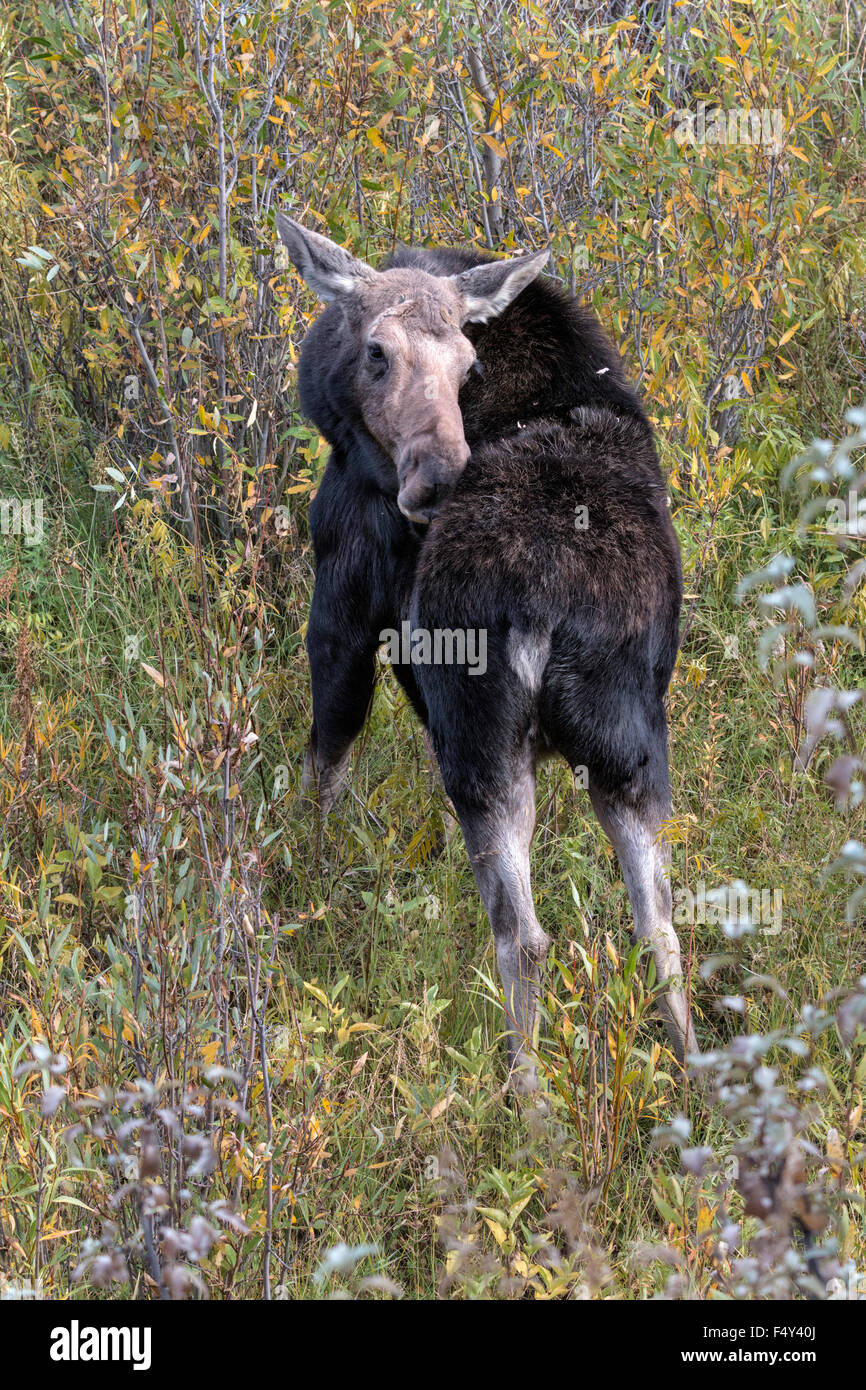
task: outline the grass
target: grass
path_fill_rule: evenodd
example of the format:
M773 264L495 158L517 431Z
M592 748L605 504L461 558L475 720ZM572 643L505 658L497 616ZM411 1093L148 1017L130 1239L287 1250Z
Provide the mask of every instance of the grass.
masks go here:
M301 805L297 782L310 714L302 634L312 583L301 515L287 540L203 574L148 503L83 537L72 521L51 526L47 555L19 549L17 602L7 597L2 802L0 1269L9 1291L36 1280L52 1296L144 1295L315 1298L337 1293L375 1297L649 1297L668 1288L712 1296L730 1278L718 1231L744 1204L723 1177L746 1130L705 1096L685 1093L629 941L630 911L612 851L564 764L541 769L532 871L540 919L553 938L538 1051L553 1099L547 1119L503 1097L502 1021L493 948L460 836L447 837L416 721L384 668L342 803L326 827ZM792 771L805 687L796 675L777 688L753 659L761 623L753 603L734 604L735 579L797 540L793 516L761 529L766 505L735 487L711 520L681 495L675 513L684 548L691 618L670 694L674 889L743 881L784 892L782 932L757 931L733 949L717 923L682 926L699 1037L707 1049L740 1034L790 1030L807 1005L833 1006L834 992L866 972L863 930L845 919L846 883L819 876L845 839L862 837L863 807L838 815L823 786L824 754L801 776ZM860 1055L830 1026L808 1048L830 1084L804 1122L845 1260L864 1264ZM713 1148L715 1168L691 1177L655 1136L689 1110L694 1144ZM717 1005L740 991L741 968L776 982L741 994L741 1013ZM789 1090L806 1063L773 1057ZM821 659L839 675L852 660L831 647ZM723 951L728 956L709 979L700 963ZM28 593L39 595L40 623L26 615Z
M835 756L832 737L797 771L811 685L860 686L866 611L863 585L839 602L847 559L826 534L803 534L779 473L813 436L830 437L864 393L862 42L848 0L843 6L704 5L698 25L681 7L641 6L635 24L599 3L592 41L575 43L571 7L501 7L481 34L477 5L428 6L407 41L403 3L376 5L358 27L355 5L265 7L195 44L196 7L111 9L18 4L0 39L6 105L0 186L0 501L43 499L46 539L0 535L0 1296L38 1289L51 1298L753 1298L818 1292L804 1241L823 1241L822 1274L866 1270L863 1197L866 974L861 914L845 912L859 866L824 877L845 842L864 839L858 792L837 812L825 778ZM303 639L313 580L305 511L326 450L286 390L314 302L271 252L270 218L283 205L374 261L397 239L448 246L483 238L482 221L505 214L503 249L551 243L554 266L601 315L654 411L686 573L685 636L670 695L674 896L739 880L783 894L781 930L739 934L711 916L681 926L699 1038L714 1057L708 1087L682 1086L629 935L630 912L613 854L566 766L541 768L532 873L539 917L551 937L538 1048L550 1115L504 1098L502 1020L492 943L460 837L449 838L416 723L385 669L339 811L325 827L301 805L298 781L311 713ZM825 624L851 624L854 645L795 616L766 672L758 658L770 624L756 587L738 604L736 586L782 551L794 557ZM666 116L701 100L784 113L785 148L675 142ZM172 469L197 489L209 536L200 550L177 534ZM863 743L863 713L849 711L849 751ZM482 58L499 107L477 97Z

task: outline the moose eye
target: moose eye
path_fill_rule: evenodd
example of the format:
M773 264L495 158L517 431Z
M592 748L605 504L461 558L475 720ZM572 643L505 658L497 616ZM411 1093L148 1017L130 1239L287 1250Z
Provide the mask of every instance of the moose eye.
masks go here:
M381 364L387 361L383 347L378 342L369 342L367 345L367 356L370 361Z

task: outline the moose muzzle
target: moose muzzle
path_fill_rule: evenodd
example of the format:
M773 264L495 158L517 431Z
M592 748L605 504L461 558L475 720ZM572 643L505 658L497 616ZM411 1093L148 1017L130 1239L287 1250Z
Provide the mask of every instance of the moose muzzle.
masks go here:
M445 447L433 437L415 439L401 451L397 459L397 473L399 488L397 502L399 509L408 519L421 524L428 524L452 491L470 456L470 450L464 438Z

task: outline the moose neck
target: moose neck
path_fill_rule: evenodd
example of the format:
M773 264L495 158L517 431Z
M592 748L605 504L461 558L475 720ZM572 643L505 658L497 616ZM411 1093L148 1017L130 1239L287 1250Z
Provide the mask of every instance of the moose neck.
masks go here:
M621 358L594 315L579 304L559 283L541 276L526 287L513 303L498 317L484 325L469 323L463 329L477 349L481 372L471 374L459 397L467 442L472 447L534 419L565 418L583 406L606 407L619 416L629 416L644 424L648 440L652 434L637 393L627 379ZM474 250L400 248L388 259L388 266L414 265L434 275L451 275L495 258Z

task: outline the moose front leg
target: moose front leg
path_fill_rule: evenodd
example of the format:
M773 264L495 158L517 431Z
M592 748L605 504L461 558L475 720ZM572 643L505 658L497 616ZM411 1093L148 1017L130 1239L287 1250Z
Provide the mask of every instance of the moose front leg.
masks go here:
M330 586L317 581L308 627L307 647L311 673L313 701L313 719L309 744L304 763L302 786L315 794L322 818L330 813L345 781L349 766L352 746L365 722L374 691L378 637L369 624L355 627L351 619L357 615L335 605Z
M351 758L351 746L341 755L332 761L322 764L317 753L316 725L314 721L311 731L310 739L304 757L301 785L304 791L313 795L316 806L323 819L329 815L337 800L344 784Z

